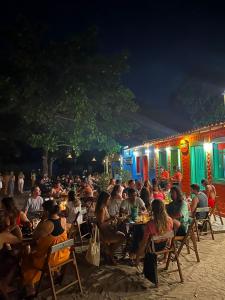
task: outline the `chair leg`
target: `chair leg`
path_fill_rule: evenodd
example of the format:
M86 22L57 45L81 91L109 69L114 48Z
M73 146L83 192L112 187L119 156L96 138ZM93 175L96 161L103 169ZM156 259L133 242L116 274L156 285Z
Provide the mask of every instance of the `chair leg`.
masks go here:
M186 243L187 253L190 254L190 248L189 243L189 239L187 239L185 245Z
M196 240L195 235L192 229L191 234L191 241L192 239L193 246L195 253L197 261L198 262L200 262L200 260L198 252Z
M166 264L165 270L168 270L171 258L171 252L169 252Z
M221 215L220 210L218 206L219 205L216 205L216 209L218 213L220 219L221 225L224 225L223 220Z
M206 225L208 222L210 230L213 241L214 239L214 235L212 227L210 220L207 220L207 221Z
M52 297L53 300L57 300L56 292L55 289L54 282L50 266L48 264L48 271L49 275L48 273L49 276L51 285Z
M180 281L183 283L184 282L182 273L179 260L176 250L175 245L173 245L173 253L174 253L177 264L179 274L180 278Z
M74 251L72 251L73 259L73 265L77 278L81 294L83 294L83 291L80 278L79 273L78 267L77 264L75 255Z
M195 220L195 226L197 237L197 241L200 242L199 232L198 227L198 223L196 219Z

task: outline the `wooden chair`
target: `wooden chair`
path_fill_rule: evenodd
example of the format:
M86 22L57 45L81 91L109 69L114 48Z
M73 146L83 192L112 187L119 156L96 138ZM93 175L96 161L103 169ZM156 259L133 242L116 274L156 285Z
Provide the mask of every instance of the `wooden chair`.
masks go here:
M179 260L175 244L174 237L174 232L172 231L160 236L155 236L151 238L150 242L147 247L146 252L148 252L148 251L153 253L157 256L162 254L166 255L167 254L168 255L167 259L166 266L165 270L168 270L170 261L172 260L172 255L173 255L175 260L176 260L177 265L177 269L171 272L179 271L180 282L184 282L183 277ZM164 249L159 251L156 251L155 247L155 243L159 243L161 241L166 241L168 242ZM157 271L156 278L156 287L160 286L159 285L158 280L158 273Z
M210 219L210 208L208 207L200 207L202 208L197 208L194 214L195 226L195 228L197 236L197 240L200 241L200 236L202 233L206 225L206 229L207 229L207 225L209 225L209 230L211 234L213 241L214 239L214 235L211 222ZM205 213L205 217L199 217L198 219L197 214L199 213ZM200 231L199 229L199 224L201 227ZM208 231L205 232L208 233Z
M213 216L215 221L216 221L216 215L218 215L220 219L221 225L224 225L220 210L218 203L218 196L216 196L215 203L214 207L210 209L209 216L209 217Z
M50 284L52 295L52 299L57 300L57 294L58 294L70 287L76 284L78 284L81 294L83 294L83 292L77 264L74 250L74 246L75 244L73 239L69 239L68 241L62 242L51 247L50 248L47 255L44 265L39 283L37 289L36 296L38 295L42 281L43 281L44 275L46 275L50 282ZM70 263L73 267L76 275L76 279L71 282L63 287L56 290L53 275L54 271L56 271L62 268L63 266L64 270L64 273L63 271L62 277L64 277L65 271L65 267ZM52 266L50 264L50 256L53 254L66 248L70 248L71 254L69 258L65 261L59 264Z
M190 217L190 224L189 224L187 232L185 236L175 236L174 241L175 239L175 243L180 242L180 244L178 248L177 249L177 255L179 256L184 246L186 246L188 251L188 254L190 254L190 249L194 251L195 253L197 262L201 262L200 261L199 255L197 247L196 239L194 231L195 223L195 219L193 218L191 219ZM189 245L190 240L192 241L193 247L194 248L190 247L190 243Z

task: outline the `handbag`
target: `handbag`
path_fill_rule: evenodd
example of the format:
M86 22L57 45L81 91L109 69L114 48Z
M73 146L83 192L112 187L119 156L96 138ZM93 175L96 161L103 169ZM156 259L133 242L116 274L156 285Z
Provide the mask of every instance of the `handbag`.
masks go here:
M87 262L95 266L99 266L100 264L100 243L99 234L99 230L97 226L96 225L93 231L95 231L94 232L90 240L88 248L86 255L86 258Z
M144 267L143 272L145 277L150 281L155 284L159 283L158 282L157 265L157 255L154 253L149 253L149 252L145 254L144 261Z

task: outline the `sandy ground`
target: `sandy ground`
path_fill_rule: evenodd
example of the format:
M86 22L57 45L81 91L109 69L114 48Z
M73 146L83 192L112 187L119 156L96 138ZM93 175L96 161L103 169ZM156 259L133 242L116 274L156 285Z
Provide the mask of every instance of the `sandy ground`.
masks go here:
M88 265L80 254L77 254L78 265L80 272L84 294L82 297L75 289L71 289L57 296L59 300L79 299L94 300L135 300L139 298L143 300L152 299L225 299L225 232L219 232L215 234L214 242L209 234L201 237L201 241L198 244L198 248L201 262L197 264L194 252L188 255L184 247L180 260L184 279L184 283L179 283L179 276L177 272L173 273L167 273L166 271L160 272L159 279L160 284L157 290L150 282L137 272L136 268L124 264L120 264L115 267L102 265L99 268ZM218 219L213 225L214 231L223 231L225 226L221 226ZM38 299L51 299L51 297L42 295ZM176 265L172 263L169 270L175 269Z

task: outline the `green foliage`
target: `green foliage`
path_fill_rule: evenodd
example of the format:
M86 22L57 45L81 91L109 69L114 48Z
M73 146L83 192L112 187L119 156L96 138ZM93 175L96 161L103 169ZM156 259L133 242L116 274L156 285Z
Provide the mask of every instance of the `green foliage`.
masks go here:
M131 178L132 180L132 176L131 172L127 171L129 170L124 170L119 167L117 168L115 168L115 173L119 175L121 179L122 182L128 182Z
M98 181L98 185L101 191L107 191L107 186L108 188L111 177L110 174L102 173L99 177Z
M181 106L189 116L194 126L201 126L214 123L220 121L225 121L225 110L223 97L221 94L221 88L218 88L217 86L206 81L201 80L195 77L192 77L185 80L180 87L177 93L175 100L177 106Z
M28 24L22 20L17 29L11 32L9 36L13 51L9 51L8 67L6 66L4 75L0 80L1 96L3 100L7 100L7 105L0 107L0 112L15 110L25 126L24 139L35 147L39 147L51 152L56 152L62 147L70 145L77 153L86 150L95 149L104 150L108 153L113 153L119 149L118 138L131 132L135 125L129 115L137 110L133 93L123 85L122 78L123 73L127 71L127 56L124 54L108 57L100 55L96 52L96 33L92 31L74 38L69 41L56 43L46 42L44 32Z

